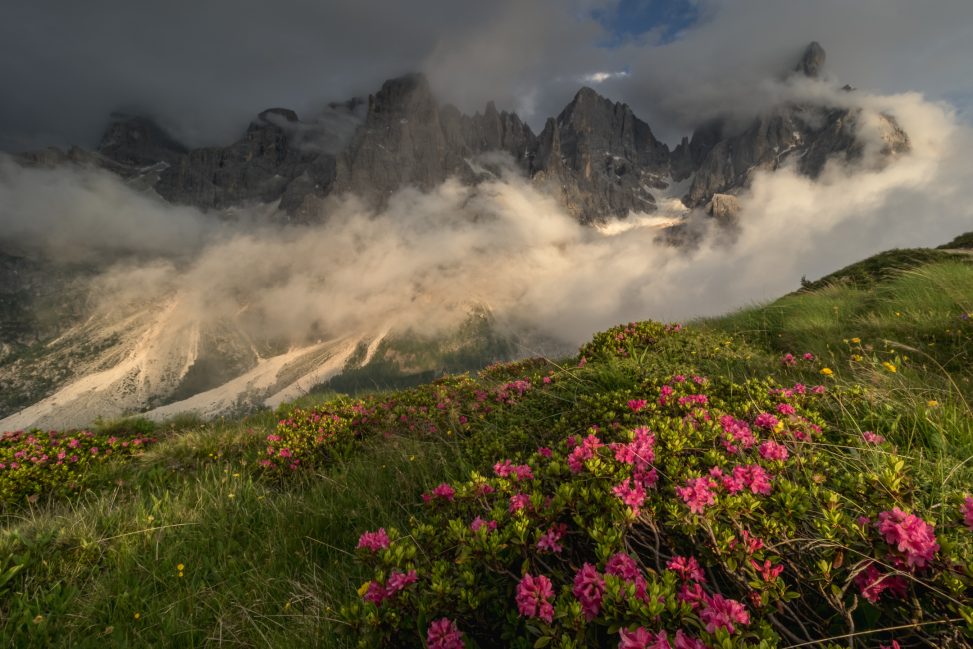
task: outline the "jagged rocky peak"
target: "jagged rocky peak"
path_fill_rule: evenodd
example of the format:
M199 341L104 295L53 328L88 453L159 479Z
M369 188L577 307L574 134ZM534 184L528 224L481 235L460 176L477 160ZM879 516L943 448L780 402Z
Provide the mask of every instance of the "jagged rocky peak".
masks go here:
M437 113L438 105L434 97L428 80L423 73L410 73L384 82L381 88L376 94L369 97L369 104L368 113L369 117L391 115L403 117L428 118Z
M630 212L650 212L656 210L656 202L651 190L665 188L669 179L670 153L667 146L656 139L648 125L636 117L626 104L609 100L588 87L583 87L555 120L550 118L538 139L537 148L530 170L534 179L560 197L563 205L583 222L602 221L611 216L624 217Z
M825 51L818 42L812 41L805 49L803 55L794 69L795 72L799 72L810 78L818 78L825 63L826 57Z
M177 141L149 117L118 112L110 115L111 120L97 148L98 152L112 160L126 165L143 166L161 162L171 163L188 152L187 148Z

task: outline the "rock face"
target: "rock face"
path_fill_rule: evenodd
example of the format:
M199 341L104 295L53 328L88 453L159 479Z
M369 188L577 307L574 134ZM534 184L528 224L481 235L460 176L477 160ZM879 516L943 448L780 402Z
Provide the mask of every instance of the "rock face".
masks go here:
M800 60L794 70L808 77L814 78L818 77L824 65L826 58L826 54L823 48L816 41L812 41L805 50Z
M657 209L651 190L665 188L668 184L670 153L667 146L655 139L649 126L635 116L626 104L614 103L586 87L581 89L556 119L549 119L538 140L537 149L530 167L532 177L560 197L564 205L583 222L592 222L610 216L624 216L630 211L648 212Z
M333 194L354 193L374 210L383 207L392 193L408 185L427 192L452 176L468 184L493 176L476 158L489 151L509 154L532 183L557 197L568 211L585 224L656 209L656 196L671 183L692 179L682 201L690 208L705 208L717 194L736 194L749 186L755 173L792 163L799 173L817 178L830 160L854 162L862 159L867 147L859 137L862 113L818 105L781 104L741 127L718 119L702 125L671 151L627 105L606 99L590 88L582 88L556 118L549 118L538 136L515 114L498 110L492 102L472 117L437 101L424 75L412 74L389 80L371 97L330 104L322 114L304 123L292 109L272 108L259 113L241 139L227 146L186 149L148 118L116 113L96 152L52 150L20 156L25 164L52 165L67 162L100 166L120 175L139 187L153 190L168 201L217 210L254 203L271 204L298 220L320 218L322 199ZM883 116L879 125L869 124L869 133L878 134L880 152L888 156L908 150L908 138L891 117ZM823 47L812 41L796 64L788 63L787 74L819 79L826 59Z
M451 106L439 107L424 75L412 74L385 82L377 94L369 97L367 114L364 123L339 159L336 191L353 193L380 207L392 192L409 184L428 191L452 175L470 183L476 180L476 174L468 161L474 155L490 151L505 151L522 163L528 157L535 139L529 128L514 114L497 111L492 101L483 113L470 117Z

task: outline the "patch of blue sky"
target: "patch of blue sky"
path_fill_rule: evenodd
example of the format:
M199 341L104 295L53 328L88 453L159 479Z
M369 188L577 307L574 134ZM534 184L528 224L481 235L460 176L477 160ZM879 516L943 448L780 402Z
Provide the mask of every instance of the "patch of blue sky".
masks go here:
M663 44L676 39L678 35L697 21L699 17L699 10L694 0L620 0L614 7L592 11L592 17L604 26L609 33L609 37L599 45L603 47L612 48L649 34L656 43Z

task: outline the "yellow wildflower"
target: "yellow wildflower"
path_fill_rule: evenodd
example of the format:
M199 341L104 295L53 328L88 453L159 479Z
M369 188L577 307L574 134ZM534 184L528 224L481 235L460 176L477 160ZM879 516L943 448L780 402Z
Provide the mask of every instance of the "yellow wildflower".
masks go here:
M825 367L820 370L821 375L830 376L833 374L833 370L827 367Z
M133 616L134 619L136 620L140 619L141 615L140 612L135 612Z
M861 339L857 337L855 337L851 339L851 342L855 344L859 344L861 341Z
M851 359L856 362L860 362L864 359L861 355L855 354L853 355L852 355Z
M895 365L887 361L886 361L882 363L883 367L888 371L892 373L896 373L897 369Z
M183 563L179 563L176 567L178 571L183 571L185 567Z
M369 581L365 581L359 588L357 592L358 592L359 596L363 597L368 590L371 582Z
M939 406L939 402L935 400L929 400L926 405L930 408L935 408Z

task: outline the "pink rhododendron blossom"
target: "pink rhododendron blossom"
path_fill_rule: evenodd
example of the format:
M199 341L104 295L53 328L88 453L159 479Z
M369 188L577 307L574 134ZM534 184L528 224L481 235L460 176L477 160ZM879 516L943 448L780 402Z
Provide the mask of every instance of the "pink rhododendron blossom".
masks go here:
M619 635L620 639L618 649L650 649L650 647L655 647L653 634L643 627L639 627L632 631L623 628L619 630Z
M644 399L634 399L627 402L628 407L632 412L637 413L644 409L649 403Z
M804 354L803 355L803 360L807 361L811 361L815 360L815 355L809 352Z
M429 627L427 633L427 641L428 649L466 649L462 638L463 634L458 628L455 622L447 618L442 618L432 622Z
M601 574L589 563L585 563L574 578L572 592L581 605L585 618L589 622L595 618L600 611L602 599L605 588L605 583Z
M786 416L796 414L796 409L792 405L785 403L779 403L776 408L778 414Z
M697 582L684 582L681 587L678 596L679 601L689 604L695 611L701 606L705 600L706 596L701 584Z
M770 560L765 560L762 564L751 558L751 564L765 582L771 582L776 580L779 575L783 572L784 566L780 565L775 566L771 564Z
M785 353L781 358L781 364L786 367L792 367L797 365L797 360L792 353Z
M496 521L490 520L486 520L479 516L478 516L470 523L470 529L475 533L485 526L488 532L496 530L498 525Z
M643 486L637 483L631 486L632 478L626 478L622 483L614 487L612 491L621 501L632 509L633 513L637 515L645 499L646 494Z
M516 601L519 613L523 616L529 618L538 618L548 623L553 621L554 608L550 600L554 597L552 582L544 575L533 576L526 573L518 584L516 595Z
M698 562L693 556L687 557L676 555L666 563L666 567L680 576L681 580L686 581L705 582L705 576Z
M771 440L768 440L761 444L759 448L759 453L765 460L780 461L784 461L788 458L789 454L787 447Z
M883 593L887 591L894 597L903 598L907 595L908 585L904 577L897 575L882 574L873 562L864 570L857 574L854 581L864 597L872 603L878 603Z
M497 462L493 467L496 475L499 477L512 477L519 481L530 480L534 477L530 466L526 464L520 465L514 465L509 459L501 462Z
M660 390L660 395L658 401L659 405L663 406L667 404L669 397L674 393L674 389L668 385L664 385Z
M561 552L563 548L560 544L561 539L567 531L567 527L565 523L560 523L549 528L540 538L537 543L537 548L543 551L555 553Z
M771 430L775 429L779 422L777 417L770 413L762 412L755 418L754 423L755 427Z
M385 587L388 598L417 581L417 573L414 569L405 573L395 570L393 570L387 580Z
M372 532L367 531L361 534L358 542L357 549L366 549L375 552L388 548L390 544L390 540L384 528L380 528L376 531Z
M574 473L578 473L583 470L584 462L594 457L596 450L603 446L599 438L593 434L589 434L579 445L575 446L568 458L568 463L570 470Z
M646 470L655 459L654 447L655 437L645 426L634 429L632 441L626 444L617 443L610 445L615 452L615 459L621 462L632 465L641 470Z
M765 469L759 465L755 464L734 467L733 474L734 478L738 480L754 494L763 495L769 495L772 490L772 479Z
M715 633L717 629L725 629L732 634L736 629L735 625L748 625L750 621L749 614L743 604L735 600L725 598L718 593L705 598L703 607L699 614L700 619L705 624L706 632Z
M885 442L885 438L871 431L864 431L862 435L865 441L868 443L877 445Z
M519 493L510 497L510 502L508 510L511 513L519 511L523 509L528 509L531 504L531 500L528 494Z
M752 447L756 441L750 428L746 422L735 418L729 415L725 415L720 418L720 423L724 433L722 442L727 451L731 453L739 453L741 449L748 449Z
M537 449L537 453L546 458L552 458L552 450L547 447L540 447Z
M423 494L423 500L428 503L432 498L436 498L452 502L455 496L455 491L448 483L441 483L432 490L430 494Z
M654 467L648 470L637 470L633 471L633 481L638 484L647 489L655 486L658 480L658 472Z
M705 405L708 403L708 397L704 394L692 394L681 397L679 397L677 401L680 406Z
M717 484L707 476L703 476L693 479L689 479L685 487L676 487L676 492L689 507L691 512L698 514L702 513L707 505L711 505L715 503L715 495L712 490L717 487Z
M380 605L387 596L387 592L382 584L376 581L371 581L368 586L363 596L364 601Z
M878 529L887 542L905 555L906 564L910 567L921 568L928 566L941 546L936 542L933 526L915 515L907 513L896 507L889 511L880 513L878 519Z
M685 634L681 629L676 631L674 645L674 649L708 649L706 645L699 639Z
M973 496L967 496L965 499L961 509L964 519L965 525L973 532Z

